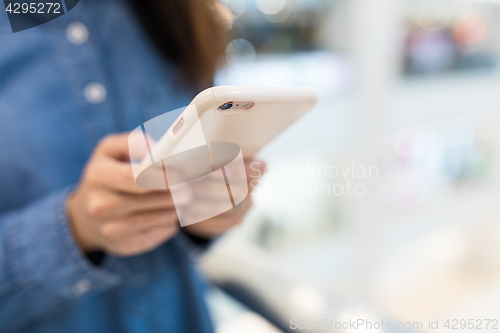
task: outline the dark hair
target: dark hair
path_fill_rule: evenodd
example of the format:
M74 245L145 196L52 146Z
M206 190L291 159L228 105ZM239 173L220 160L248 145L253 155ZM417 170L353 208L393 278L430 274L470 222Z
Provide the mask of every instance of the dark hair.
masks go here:
M219 16L216 7L215 0L131 0L134 8L147 33L161 54L179 67L182 75L191 86L198 89L202 89L212 85L215 73L224 53L226 45L226 33L222 20Z

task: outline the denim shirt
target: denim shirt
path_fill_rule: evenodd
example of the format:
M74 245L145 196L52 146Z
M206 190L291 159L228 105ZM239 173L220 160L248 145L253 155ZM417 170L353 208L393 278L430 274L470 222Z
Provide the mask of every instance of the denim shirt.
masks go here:
M187 105L195 92L180 88L174 79L176 69L161 58L148 39L126 0L81 0L77 6L66 14L50 22L22 32L12 33L6 13L0 4L0 217L0 332L172 332L179 333L213 332L203 297L204 284L190 260L188 240L178 235L155 250L143 255L127 258L108 256L100 266L95 266L79 251L69 228L65 206L68 195L78 181L84 165L98 141L109 133L129 131L157 115Z

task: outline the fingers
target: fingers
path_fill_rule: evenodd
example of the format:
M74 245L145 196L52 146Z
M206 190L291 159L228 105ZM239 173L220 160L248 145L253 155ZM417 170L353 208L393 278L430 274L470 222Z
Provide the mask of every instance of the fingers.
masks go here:
M221 211L217 209L218 206L212 202L200 202L185 212L187 219L200 221L207 217L207 212L209 212L215 216L207 220L190 225L186 227L189 232L204 237L212 237L220 234L224 231L237 225L242 221L248 211L252 206L252 199L248 197L235 207L221 214L214 215Z
M206 198L215 199L229 199L226 183L222 180L210 180L205 180L199 181L192 184L192 191L198 201L200 199L202 200Z
M162 227L152 228L142 233L137 234L133 237L127 242L127 246L128 250L135 254L140 254L148 252L154 249L159 246L167 240L171 238L178 232L179 228L178 226L168 226Z
M258 159L245 160L245 171L236 165L225 166L222 171L212 173L211 177L205 178L193 183L190 185L193 189L193 193L196 199L191 206L195 211L203 209L207 211L217 210L218 206L216 200L225 201L228 196L227 188L223 186L227 177L233 197L243 197L252 192L253 188L257 185L259 178L265 173L266 164Z
M232 209L220 215L221 219L240 219L244 217L248 211L252 206L252 200L250 196L246 198Z
M124 220L124 224L126 224L131 233L137 233L135 232L144 233L158 228L169 227L179 227L177 213L175 209L166 209L168 210L149 211L151 212L142 213L130 216Z
M128 139L128 133L123 134L111 135L101 140L96 149L86 171L87 178L95 184L108 187L113 190L138 194L158 191L158 189L150 189L142 188L137 185L131 165L129 161L129 152L128 148L130 143ZM167 187L163 190L168 190L168 185L165 180L165 176L163 168L157 168L151 167L140 174L142 183L146 182L156 182L161 186L156 188ZM179 183L182 182L182 175L177 170L168 170L167 174L169 182Z
M188 232L196 236L204 238L210 238L221 234L231 228L241 223L245 215L252 206L252 202L249 196L248 198L232 209L224 213L204 221L195 224L189 225L185 227ZM195 210L188 213L191 214L196 214ZM191 218L196 218L196 215L191 215Z
M179 227L173 199L169 190L155 190L143 189L136 185L131 165L129 161L129 146L128 133L108 136L102 140L96 148L86 167L80 183L67 201L69 220L72 225L78 245L85 251L102 250L122 255L133 255L151 250L175 234ZM176 196L176 205L182 207L187 201L191 200L191 195L188 191L185 195ZM164 180L163 169L159 168L153 176Z
M174 205L173 198L169 192L157 192L140 195L135 195L120 193L109 191L103 189L103 190L94 191L88 200L87 207L88 214L92 217L101 220L105 220L134 214L148 211L166 209L173 209ZM183 203L179 200L178 201L179 205Z
M92 185L109 188L115 190L132 193L145 193L148 191L138 187L135 183L135 180L130 165L109 158L101 157L97 157L92 160L86 172L86 180Z
M128 139L128 133L107 136L101 141L95 150L94 156L96 161L92 165L92 169L90 175L95 182L105 185L112 189L129 193L147 193L155 190L144 189L137 186L130 165L122 162L129 160ZM262 160L254 159L245 160L245 166L247 182L256 181L265 173L266 164ZM225 171L226 175L235 181L240 178L244 178L245 174L229 167L225 167ZM153 178L156 179L163 179L163 170L159 168L151 171L157 173Z
M129 133L122 133L118 134L109 135L102 139L98 144L94 151L94 156L99 156L110 157L122 161L129 161L129 152L128 141Z
M129 155L130 160L142 160L145 158L149 159L150 155L150 151L156 146L156 140L146 133L143 132L141 128L137 128L137 129L131 132L128 136L128 148L130 156Z
M215 216L220 214L228 209L231 209L231 205L230 200L226 192L226 200L197 200L193 203L187 207L187 208L183 213L188 217L193 220L197 220L199 221L211 216Z
M142 194L154 192L159 190L144 189L138 186L135 181L132 169L129 163L117 161L110 158L100 157L95 157L88 166L85 174L86 180L91 184L97 187L106 187L112 190L135 194ZM156 179L164 179L163 170L159 168L150 168L147 172L156 173ZM165 192L167 190L161 190Z
M172 209L168 210L162 210L143 213L131 216L118 220L109 221L101 225L99 229L101 234L107 241L107 248L109 252L117 255L124 256L136 255L150 251L175 235L179 229L178 219L175 210Z
M110 221L103 224L100 231L106 236L118 239L120 238L129 237L141 233L145 233L159 228L172 227L178 227L178 220L176 212L173 208L166 210L161 210L142 213L131 216L118 220Z
M134 255L139 255L150 251L156 248L166 241L174 236L178 232L179 228L178 226L167 226L163 227L155 227L140 233L136 233L130 237L127 237L116 242L109 248L109 252L116 255L126 257Z

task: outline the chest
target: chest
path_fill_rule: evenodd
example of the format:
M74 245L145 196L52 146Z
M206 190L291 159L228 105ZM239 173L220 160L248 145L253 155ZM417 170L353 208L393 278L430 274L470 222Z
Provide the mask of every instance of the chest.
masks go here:
M122 1L106 1L96 5L83 5L53 21L34 29L28 33L4 34L0 50L0 211L14 209L49 192L77 182L84 166L94 147L100 139L110 133L127 131L160 114L187 104L190 93L176 91L175 74L171 66L158 55L137 23L134 16ZM76 25L87 32L85 40L75 44L67 35Z

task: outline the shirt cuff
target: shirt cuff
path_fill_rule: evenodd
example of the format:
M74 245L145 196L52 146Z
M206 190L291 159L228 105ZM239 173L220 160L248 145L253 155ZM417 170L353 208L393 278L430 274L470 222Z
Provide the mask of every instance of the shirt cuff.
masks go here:
M91 291L104 291L120 283L121 277L113 268L113 263L106 262L101 266L94 266L79 248L72 234L69 224L66 211L66 201L72 189L68 188L62 191L45 198L32 205L18 216L11 240L13 247L12 266L22 281L36 285L48 291L67 298L80 296Z
M209 249L218 237L215 237L211 239L200 238L190 234L185 229L181 227L179 232L176 237L175 237L184 250L192 255L197 256L202 254Z

